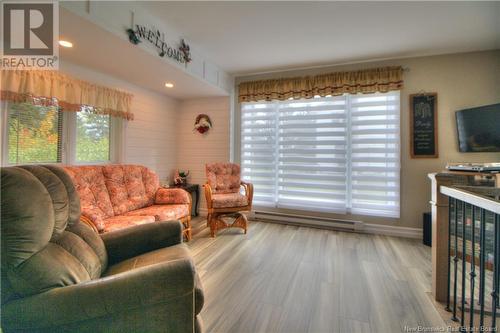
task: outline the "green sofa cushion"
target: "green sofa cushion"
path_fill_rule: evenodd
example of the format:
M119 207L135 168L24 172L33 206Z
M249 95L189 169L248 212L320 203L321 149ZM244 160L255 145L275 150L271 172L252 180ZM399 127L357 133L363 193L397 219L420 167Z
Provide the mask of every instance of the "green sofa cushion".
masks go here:
M39 293L57 287L67 286L98 278L106 268L107 258L105 247L100 237L83 224L79 224L79 200L73 185L63 170L48 166L2 167L1 176L1 201L2 285L2 303L16 296L22 297Z

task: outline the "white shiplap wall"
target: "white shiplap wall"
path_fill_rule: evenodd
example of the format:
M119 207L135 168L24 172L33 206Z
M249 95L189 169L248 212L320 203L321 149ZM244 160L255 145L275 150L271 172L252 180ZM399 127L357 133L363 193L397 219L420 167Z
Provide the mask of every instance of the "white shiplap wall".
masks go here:
M205 169L205 164L211 162L225 162L229 161L230 141L230 114L229 97L217 97L213 98L207 98L187 100L181 102L177 116L177 167L182 170L190 170L189 182L199 184L201 194L200 203L201 213L203 213L206 206L202 185L206 182ZM213 127L209 132L203 135L193 130L195 119L198 114L206 114L210 117Z
M127 124L126 132L125 163L146 165L157 172L161 180L171 176L171 172L176 166L176 145L175 120L177 109L179 104L176 100L150 92L143 92L142 94L134 94L133 108L135 119Z
M103 73L67 62L62 62L60 67L61 71L77 78L124 91L133 94L132 109L135 119L126 123L126 134L123 163L140 164L149 167L159 174L160 180L171 176L171 172L176 166L176 116L180 103L176 100L137 86Z

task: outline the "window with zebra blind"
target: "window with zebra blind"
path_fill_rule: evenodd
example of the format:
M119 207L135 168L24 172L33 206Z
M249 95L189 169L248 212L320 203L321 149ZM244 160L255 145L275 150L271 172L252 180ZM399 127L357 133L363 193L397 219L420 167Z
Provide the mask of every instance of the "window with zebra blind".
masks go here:
M241 114L241 165L244 179L254 184L254 205L303 210L394 217L399 217L400 131L399 115L400 111L399 91L386 93L348 95L300 100L242 103Z

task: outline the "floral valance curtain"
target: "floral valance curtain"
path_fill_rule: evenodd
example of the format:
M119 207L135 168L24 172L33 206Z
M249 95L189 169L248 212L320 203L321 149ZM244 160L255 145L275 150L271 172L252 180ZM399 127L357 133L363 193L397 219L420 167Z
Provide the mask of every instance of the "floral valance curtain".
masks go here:
M133 120L133 114L130 110L132 98L131 94L79 80L55 71L2 70L1 73L0 99L15 102L30 102L35 104L48 105L56 105L62 108L63 111L80 111L82 106L90 106L98 113L103 114L107 114L129 120Z
M386 67L346 72L340 72L313 76L289 78L264 80L249 82L244 82L239 85L239 102L250 102L293 99L312 98L317 95L323 97L329 95L341 95L345 93L355 94L356 93L364 93L387 92L393 90L400 90L403 86L402 74L404 70L400 67Z

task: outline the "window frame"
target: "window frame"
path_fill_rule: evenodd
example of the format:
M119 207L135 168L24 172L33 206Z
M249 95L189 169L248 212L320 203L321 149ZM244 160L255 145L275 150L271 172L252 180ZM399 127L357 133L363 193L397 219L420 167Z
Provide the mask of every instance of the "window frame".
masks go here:
M0 138L2 139L0 159L0 165L6 166L46 164L53 165L101 165L105 164L122 163L124 156L124 145L126 133L126 122L119 118L110 116L110 145L109 160L103 161L77 161L76 156L76 123L77 121L76 112L62 111L61 114L62 115L61 162L46 163L42 162L25 163L19 164L13 163L9 163L9 138L7 126L8 126L9 114L9 102L5 101L0 101L1 112L0 113L1 124L0 129Z
M103 161L78 161L76 157L77 133L76 127L77 123L77 119L76 112L65 112L65 118L63 118L63 130L67 139L63 143L63 148L66 152L68 163L74 165L96 165L117 163L119 159L118 157L120 148L117 142L120 141L120 137L117 132L119 132L122 122L115 117L110 116L110 131L109 160ZM64 123L65 119L67 125L65 130Z

